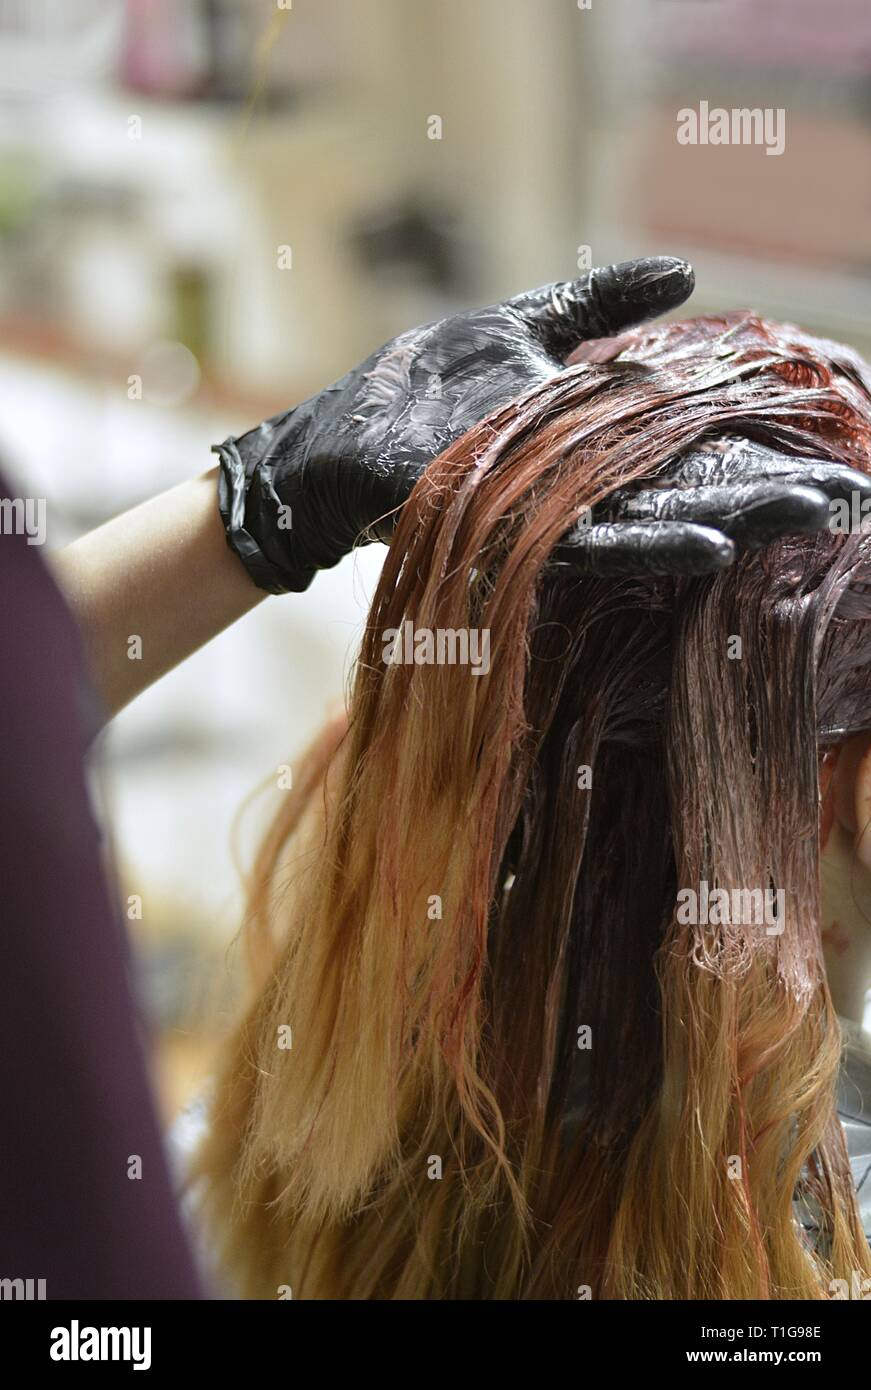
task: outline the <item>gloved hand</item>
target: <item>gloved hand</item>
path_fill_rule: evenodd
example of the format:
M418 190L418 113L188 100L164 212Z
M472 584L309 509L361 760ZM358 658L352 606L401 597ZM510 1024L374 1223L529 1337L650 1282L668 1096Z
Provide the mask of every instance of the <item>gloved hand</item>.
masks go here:
M333 385L293 409L215 448L221 459L219 500L228 540L258 586L271 592L305 590L317 569L334 566L353 546L375 539L390 541L398 511L428 463L484 416L560 371L569 353L585 339L608 336L680 305L692 291L695 277L687 263L668 257L637 260L594 270L579 280L556 284L401 334ZM723 537L697 527L696 545L714 555ZM644 558L643 532L631 531L636 553ZM608 563L613 563L614 544L607 541ZM587 564L591 548L585 544L581 558Z
M606 577L708 573L730 565L738 547L754 550L783 535L822 530L830 521L830 501L858 495L860 503L871 496L871 478L844 465L787 455L745 438L718 438L686 454L666 479L638 490L618 489L573 528L554 551L554 565L567 565L578 572Z

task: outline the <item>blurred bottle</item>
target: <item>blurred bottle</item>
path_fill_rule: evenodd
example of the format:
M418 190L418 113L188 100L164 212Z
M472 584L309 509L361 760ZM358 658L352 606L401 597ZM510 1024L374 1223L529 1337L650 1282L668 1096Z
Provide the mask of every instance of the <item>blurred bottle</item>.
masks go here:
M250 93L256 12L238 0L128 0L121 76L130 88L152 96L199 98L232 102L244 101Z
M126 0L126 20L120 64L122 79L129 88L148 95L179 98L202 95L208 85L210 68L208 30L204 6L200 0Z
M209 62L208 93L213 99L221 101L243 101L249 96L252 84L253 18L251 11L237 0L203 0L203 11Z

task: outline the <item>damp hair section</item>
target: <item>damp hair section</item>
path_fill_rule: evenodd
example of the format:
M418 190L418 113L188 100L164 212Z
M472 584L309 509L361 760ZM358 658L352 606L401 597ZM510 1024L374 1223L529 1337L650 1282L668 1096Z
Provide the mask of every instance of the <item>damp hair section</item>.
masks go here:
M830 1280L871 1270L835 1103L842 1040L827 985L820 938L818 758L822 745L868 723L871 691L871 537L828 531L781 540L712 577L601 581L553 564L554 550L577 516L619 488L659 480L697 446L736 437L870 472L871 405L867 367L845 348L742 313L657 326L593 349L536 391L498 411L431 462L403 510L369 614L344 717L327 725L296 773L254 867L244 933L251 980L248 1006L224 1047L208 1136L197 1167L209 1230L237 1289L264 1298L288 1283L298 1298L577 1299L826 1298ZM384 661L384 633L414 630L488 632L488 672L476 675L461 662ZM777 893L776 923L677 913L680 892ZM817 1213L812 1240L796 1218L797 1202Z

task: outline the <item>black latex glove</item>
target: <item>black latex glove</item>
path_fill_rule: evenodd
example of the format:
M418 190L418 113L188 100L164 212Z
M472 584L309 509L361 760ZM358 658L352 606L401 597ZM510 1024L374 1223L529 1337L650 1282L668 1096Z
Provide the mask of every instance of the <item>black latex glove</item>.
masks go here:
M786 455L747 439L715 439L688 453L666 479L635 491L621 488L571 530L554 552L554 564L605 577L710 573L733 562L737 548L758 549L781 535L822 530L830 521L830 501L857 493L860 501L871 497L871 479L843 465Z
M693 290L692 268L676 258L648 258L594 270L581 279L553 285L401 334L333 385L293 409L216 448L221 460L219 501L228 539L258 586L271 592L305 590L317 569L331 567L356 545L375 539L390 541L398 511L428 463L487 414L561 371L566 357L585 339L608 336L680 305ZM702 536L709 549L723 540ZM607 542L607 561L613 563L613 542Z

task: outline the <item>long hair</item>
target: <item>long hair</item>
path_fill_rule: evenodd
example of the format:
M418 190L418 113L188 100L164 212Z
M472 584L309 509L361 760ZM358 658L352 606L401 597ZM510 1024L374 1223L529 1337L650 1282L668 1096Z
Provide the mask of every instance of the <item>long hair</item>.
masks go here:
M795 455L871 469L871 386L863 364L846 350L742 313L660 326L619 340L615 360L579 363L491 416L432 462L404 508L370 611L346 718L328 727L300 769L255 867L247 924L253 985L250 1005L226 1047L200 1167L206 1217L240 1291L267 1298L286 1285L300 1298L817 1298L853 1270L871 1273L835 1103L841 1036L826 982L820 937L818 750L821 732L867 720L871 682L871 537L832 533L784 539L713 577L602 581L553 564L554 549L575 518L619 487L658 478L694 445L734 434ZM689 890L780 902L775 918L680 910ZM430 659L428 643L456 642L489 633L489 664ZM797 1199L817 1217L813 1240L796 1220Z

